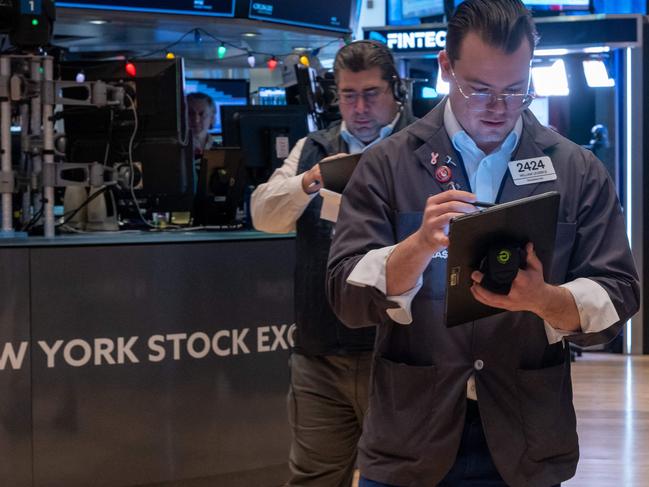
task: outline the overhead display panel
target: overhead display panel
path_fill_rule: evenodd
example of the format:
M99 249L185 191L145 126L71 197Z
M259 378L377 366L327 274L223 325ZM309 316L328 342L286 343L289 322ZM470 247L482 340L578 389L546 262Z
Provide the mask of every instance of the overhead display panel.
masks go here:
M588 11L590 7L590 0L564 0L560 1L554 0L524 0L524 4L529 8L533 10L549 10L554 11L581 10Z
M57 7L62 7L98 9L126 11L149 12L177 14L186 14L207 16L228 17L234 17L235 0L84 0L73 0L71 1L61 1L57 2Z
M302 0L250 0L250 5L248 15L251 19L295 25L300 26L344 32L349 32L353 0L310 0L306 2Z

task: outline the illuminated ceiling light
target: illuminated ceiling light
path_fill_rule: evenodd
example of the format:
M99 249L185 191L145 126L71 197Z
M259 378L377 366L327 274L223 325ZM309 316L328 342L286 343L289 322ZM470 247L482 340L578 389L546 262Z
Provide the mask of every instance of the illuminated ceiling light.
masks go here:
M597 54L610 52L610 47L608 46L599 46L595 47L591 47L585 48L583 50L584 53L593 54Z
M175 59L175 54L172 52L167 52L165 56L167 60L168 59Z
M256 61L255 57L252 53L248 53L247 61L250 68L254 68L255 66Z
M588 86L592 88L597 87L615 87L615 80L610 78L609 77L605 64L602 60L585 60L583 63L584 72Z
M450 91L450 84L442 79L441 68L438 72L436 83L435 91L436 91L438 95L448 95Z
M85 74L82 69L76 74L75 79L75 81L78 83L84 83L86 78L85 79Z
M107 20L99 19L94 19L89 21L90 24L99 25L103 25L108 23L108 21Z
M267 65L268 69L272 71L277 67L278 63L277 59L273 56L267 61Z
M243 37L248 37L250 38L259 36L259 33L255 32L245 32L240 35Z
M563 48L560 48L556 49L537 49L534 51L534 55L537 56L561 56L565 55L569 53L568 49Z
M564 60L559 59L550 66L540 66L532 67L532 77L535 93L540 96L566 96L570 94Z

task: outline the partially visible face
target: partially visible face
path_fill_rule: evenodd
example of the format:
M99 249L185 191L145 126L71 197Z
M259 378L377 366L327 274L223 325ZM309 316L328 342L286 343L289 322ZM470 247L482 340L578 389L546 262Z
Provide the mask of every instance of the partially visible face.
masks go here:
M194 135L202 135L207 133L211 127L214 119L215 114L209 103L203 100L190 100L188 102L188 108L189 126Z
M356 72L348 70L341 70L338 74L338 80L337 87L339 95L339 104L341 115L346 124L348 130L356 137L365 143L371 142L378 138L381 128L392 122L396 115L399 106L393 96L390 84L382 78L380 67L375 67L368 70ZM357 98L351 103L344 103L345 96L353 98L355 93Z
M444 80L450 83L451 87L449 95L454 114L460 124L481 150L488 154L498 147L513 128L523 109L508 110L503 100L496 101L483 110L478 112L469 110L464 96L459 92L458 83L466 96L472 93L488 92L493 94L512 93L524 93L528 91L532 50L526 37L515 52L508 54L487 44L476 34L471 32L463 40L460 50L460 55L453 67L456 79L451 74L451 64L446 52L439 53L439 61Z

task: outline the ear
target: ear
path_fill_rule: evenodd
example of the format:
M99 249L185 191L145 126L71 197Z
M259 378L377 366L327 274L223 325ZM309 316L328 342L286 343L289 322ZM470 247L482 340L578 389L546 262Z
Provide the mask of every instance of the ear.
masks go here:
M451 65L450 60L446 51L447 50L442 50L438 56L438 63L441 73L443 81L448 83L451 79L451 75L450 73L451 69Z

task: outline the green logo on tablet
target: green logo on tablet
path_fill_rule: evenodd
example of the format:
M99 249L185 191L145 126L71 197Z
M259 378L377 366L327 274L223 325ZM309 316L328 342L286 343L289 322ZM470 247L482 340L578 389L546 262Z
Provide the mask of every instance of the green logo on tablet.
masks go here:
M502 249L497 255L497 259L498 263L503 264L507 264L509 261L511 257L511 252L506 249Z

